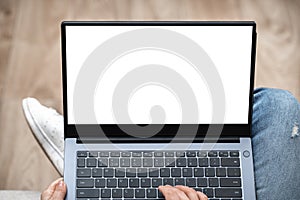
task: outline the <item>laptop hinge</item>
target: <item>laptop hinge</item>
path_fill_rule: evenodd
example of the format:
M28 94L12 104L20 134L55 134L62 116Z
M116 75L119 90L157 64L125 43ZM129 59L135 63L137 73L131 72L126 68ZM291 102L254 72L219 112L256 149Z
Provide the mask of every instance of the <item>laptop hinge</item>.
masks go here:
M89 144L94 143L151 143L167 143L172 142L183 143L187 143L191 142L196 143L194 142L209 143L239 143L241 138L237 137L232 137L212 138L197 138L193 139L189 138L172 138L174 139L166 138L116 138L109 138L111 139L105 138L90 138L92 137L86 138L84 138L80 137L82 138L77 138L76 143L85 143Z

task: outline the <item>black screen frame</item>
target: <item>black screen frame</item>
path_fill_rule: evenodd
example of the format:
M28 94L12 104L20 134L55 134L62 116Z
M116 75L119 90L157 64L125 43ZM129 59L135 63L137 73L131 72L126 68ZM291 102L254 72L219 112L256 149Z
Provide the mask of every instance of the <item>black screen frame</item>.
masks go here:
M197 130L196 138L203 138L207 132L208 128L213 128L211 129L222 127L222 131L216 135L221 138L236 137L251 137L252 114L254 81L255 70L256 48L257 37L256 28L256 23L253 21L63 21L61 24L61 40L62 62L63 105L64 125L64 138L83 138L78 132L84 132L84 137L98 138L103 136L110 138L126 139L126 141L133 140L140 140L127 134L119 128L117 124L68 124L67 81L66 45L66 26L252 26L251 68L250 77L249 100L248 124L180 124L186 132L188 137L189 130L194 130L195 126ZM171 140L178 130L179 124L172 124L165 124L163 129L152 138L157 139L164 139ZM137 125L130 124L122 125L129 128ZM104 135L103 132L99 134L99 130L104 131ZM160 125L151 125L155 127ZM213 136L213 134L209 136Z

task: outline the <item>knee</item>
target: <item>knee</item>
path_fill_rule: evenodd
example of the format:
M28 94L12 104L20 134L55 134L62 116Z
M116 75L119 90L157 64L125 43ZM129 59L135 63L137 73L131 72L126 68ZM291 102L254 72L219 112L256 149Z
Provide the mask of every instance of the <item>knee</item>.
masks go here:
M300 105L296 98L289 92L285 90L280 89L266 88L260 88L255 90L254 95L253 116L253 120L254 124L257 120L263 120L265 125L269 126L276 123L287 124L293 123L294 124L298 124L300 120Z
M254 106L257 108L262 109L270 115L286 115L284 114L290 115L299 113L299 103L295 97L288 91L280 89L266 88L260 88L256 90L255 89L254 98Z

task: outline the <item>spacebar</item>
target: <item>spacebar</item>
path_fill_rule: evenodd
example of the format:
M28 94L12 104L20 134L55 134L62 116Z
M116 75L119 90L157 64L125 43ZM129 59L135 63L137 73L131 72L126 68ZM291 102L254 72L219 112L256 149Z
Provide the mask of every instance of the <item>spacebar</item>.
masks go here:
M216 188L215 191L215 197L219 198L226 197L242 197L242 189L240 188Z

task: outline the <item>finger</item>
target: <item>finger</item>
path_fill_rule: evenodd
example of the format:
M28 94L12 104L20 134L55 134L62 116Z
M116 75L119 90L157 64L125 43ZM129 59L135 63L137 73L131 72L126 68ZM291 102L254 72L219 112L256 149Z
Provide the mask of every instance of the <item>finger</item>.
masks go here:
M159 186L159 188L158 188L161 193L162 193L165 198L165 200L180 200L180 199L176 191L174 191L174 188L168 185L164 186Z
M64 179L60 178L56 180L49 185L48 188L46 188L43 192L41 196L41 200L48 199L51 197L55 190L55 188L59 181L63 180Z
M184 192L187 197L191 200L199 200L199 198L196 191L194 189L184 186L176 186L176 188Z
M51 200L64 200L66 193L67 187L66 189L66 185L61 179L56 185L54 192L51 198Z
M180 200L190 200L186 194L184 194L186 193L180 190L180 189L173 187L174 188L175 188L176 192L179 197Z
M208 200L208 198L204 193L197 191L197 194L200 200Z
M173 200L173 199L176 195L178 199L181 200L189 200L189 199L185 194L184 192L172 186L166 185L168 186L164 186L168 191L169 192L173 195L172 198L169 198ZM167 200L169 200L168 198Z
M51 190L54 191L56 186L59 182L60 181L64 180L62 179L64 178L60 178L58 179L53 182L48 186L47 190Z

